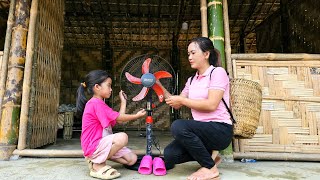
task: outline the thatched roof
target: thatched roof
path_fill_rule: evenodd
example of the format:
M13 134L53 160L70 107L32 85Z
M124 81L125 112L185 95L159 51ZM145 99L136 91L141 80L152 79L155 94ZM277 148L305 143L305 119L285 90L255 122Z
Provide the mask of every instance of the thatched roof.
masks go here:
M65 36L65 46L88 47L100 48L104 47L121 48L141 48L141 47L162 49L171 48L173 39L177 38L179 48L185 48L189 40L194 37L201 36L200 17L200 0L95 0L66 0L65 9L65 26L64 30ZM254 28L280 7L280 0L228 0L231 41L233 51L236 51L240 41L240 35L243 31L246 38L246 43L248 52L256 52L256 38ZM0 8L4 9L8 9L8 0L0 2ZM181 30L181 24L186 21L188 24L188 30Z

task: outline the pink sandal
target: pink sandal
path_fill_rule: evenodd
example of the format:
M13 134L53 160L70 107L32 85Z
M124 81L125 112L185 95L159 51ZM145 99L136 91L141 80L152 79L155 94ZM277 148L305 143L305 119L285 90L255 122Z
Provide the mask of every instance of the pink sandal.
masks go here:
M144 175L148 175L152 173L152 157L150 155L146 155L142 158L138 171L139 173Z
M162 176L166 175L166 169L164 161L159 157L155 157L153 161L153 174L157 176Z

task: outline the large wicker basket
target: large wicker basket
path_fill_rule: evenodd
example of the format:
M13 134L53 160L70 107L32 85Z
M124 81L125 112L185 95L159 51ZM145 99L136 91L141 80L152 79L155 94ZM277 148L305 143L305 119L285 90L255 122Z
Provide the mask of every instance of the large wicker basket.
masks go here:
M262 89L260 84L256 82L246 79L236 78L231 80L231 96L230 100L232 112L236 121L234 125L234 138L252 138L256 132L258 125L260 116L262 100Z

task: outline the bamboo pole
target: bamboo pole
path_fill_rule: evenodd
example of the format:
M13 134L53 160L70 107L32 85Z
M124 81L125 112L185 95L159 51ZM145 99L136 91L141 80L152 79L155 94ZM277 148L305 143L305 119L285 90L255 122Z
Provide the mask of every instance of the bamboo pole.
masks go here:
M242 153L234 152L233 155L235 159L241 159L243 158L248 159L267 160L275 160L302 161L314 161L318 162L320 161L320 157L319 154L314 154L290 153L278 153L254 152L248 152Z
M209 37L213 43L215 47L215 48L219 50L220 54L221 63L222 67L226 69L225 45L224 22L222 2L222 0L209 0L208 3L208 12L209 18L208 16L209 29ZM232 143L230 143L230 145L225 149L221 151L220 152L224 161L231 162L233 161L233 154Z
M28 119L29 109L30 89L31 85L32 63L34 51L35 36L35 32L38 9L38 0L32 0L30 15L30 22L29 26L27 44L26 57L24 75L23 83L22 98L21 107L20 120L19 133L18 148L19 150L27 148L26 147L27 125Z
M294 54L287 54L269 53L260 53L258 54L232 54L231 57L232 59L241 60L254 60L258 61L265 60L277 60L275 61L282 60L300 61L303 60L320 60L320 55L318 54L306 54L302 53Z
M16 15L14 27L12 29L12 43L10 49L8 64L8 68L6 85L5 94L2 103L2 107L0 131L0 159L7 159L10 157L10 153L6 152L2 147L16 147L18 139L18 134L19 120L21 101L22 88L23 78L24 65L25 61L26 43L28 29L29 23L29 14L30 6L31 2L27 0L18 0L16 3L15 15Z
M14 156L15 155L33 157L72 157L76 157L83 158L83 151L81 150L63 150L49 149L51 150L45 149L27 149L19 150L17 149L13 151ZM138 155L145 155L145 150L133 150L134 153ZM154 155L160 155L159 152L154 152L156 153L151 153Z
M229 77L233 77L233 72L231 56L231 51L230 34L229 24L228 9L228 5L227 0L223 0L223 14L224 22L225 44L225 51L227 71L229 73Z
M208 29L207 14L207 1L205 0L200 0L200 4L201 18L201 23L202 37L208 37Z
M226 69L225 49L225 45L224 40L225 42L224 31L223 12L222 4L222 0L209 0L208 3L208 11L209 37L213 42L215 48L219 50L220 54L221 62L222 67Z
M3 54L1 67L0 82L0 110L2 106L2 102L5 90L6 81L7 75L7 71L9 55L9 49L11 45L11 41L12 29L14 22L15 18L14 15L16 0L11 0L10 5L8 19L7 24L6 35ZM0 120L1 122L1 117Z

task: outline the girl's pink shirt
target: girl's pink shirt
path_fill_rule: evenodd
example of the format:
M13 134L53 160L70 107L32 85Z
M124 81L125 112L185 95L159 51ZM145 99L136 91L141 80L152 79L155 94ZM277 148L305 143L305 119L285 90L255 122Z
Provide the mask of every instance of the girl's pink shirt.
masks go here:
M181 93L185 95L190 99L208 99L208 91L211 89L216 89L224 91L223 97L229 107L229 97L230 92L229 83L229 79L227 74L225 70L221 67L217 67L212 71L214 67L210 66L202 75L196 74L193 79L190 86L191 76L187 81L183 90ZM216 110L211 112L203 112L192 109L191 110L194 120L206 122L211 121L221 122L229 124L233 124L230 119L230 115L227 110L224 104L221 100ZM211 79L210 81L210 74L212 70Z
M90 156L93 154L97 147L102 137L103 133L103 129L104 129L110 126L112 127L116 124L116 120L120 113L113 110L102 100L98 98L93 97L86 103L82 119L81 146L85 157Z

